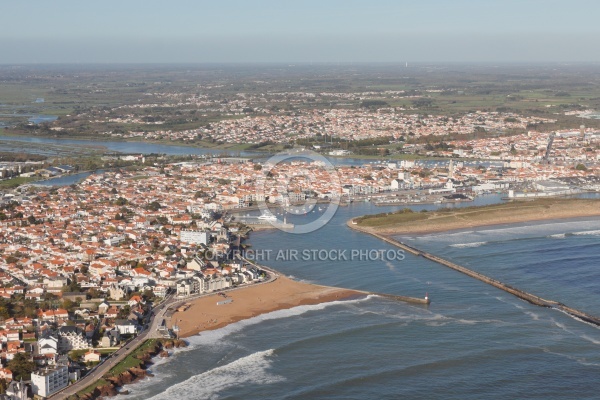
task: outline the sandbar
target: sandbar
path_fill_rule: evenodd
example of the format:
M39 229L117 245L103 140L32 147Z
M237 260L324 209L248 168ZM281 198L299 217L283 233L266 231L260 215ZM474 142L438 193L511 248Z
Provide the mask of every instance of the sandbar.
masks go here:
M388 235L417 233L422 234L487 226L559 219L600 216L600 199L538 199L540 200L507 203L485 206L479 206L456 209L442 209L425 213L418 212L401 214L383 214L375 216L368 216L364 219L356 218L348 222L349 227L362 231Z

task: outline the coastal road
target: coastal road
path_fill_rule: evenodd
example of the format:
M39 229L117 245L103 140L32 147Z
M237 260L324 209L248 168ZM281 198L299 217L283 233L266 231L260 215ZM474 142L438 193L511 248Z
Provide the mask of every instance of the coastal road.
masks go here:
M185 303L202 297L214 295L219 292L211 292L207 293L197 294L182 298L177 298L172 294L168 295L163 302L157 305L146 319L144 326L148 327L114 353L110 355L107 359L92 370L83 378L59 392L47 398L55 400L61 400L73 395L98 381L115 366L124 359L147 339L160 338L164 337L159 331L159 327L166 318L165 316L168 311L176 308ZM263 266L259 266L269 272L269 279L256 284L269 283L277 279L277 273ZM241 288L248 287L249 285L242 286L221 291L225 292Z
M160 322L158 316L163 314L170 305L178 300L169 295L165 300L154 308L148 322L150 329L145 329L133 339L128 342L85 376L74 384L69 386L63 390L47 398L59 400L66 398L84 389L100 379L120 362L124 360L127 356L147 339L158 337L154 332Z

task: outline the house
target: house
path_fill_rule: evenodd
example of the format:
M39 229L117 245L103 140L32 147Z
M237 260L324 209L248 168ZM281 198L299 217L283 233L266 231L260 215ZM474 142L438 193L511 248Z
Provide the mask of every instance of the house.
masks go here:
M119 344L120 340L121 340L119 331L117 329L113 329L111 330L107 330L104 334L100 341L99 346L102 347L114 347Z
M83 358L85 362L99 362L101 358L100 353L96 351L92 350L91 350L84 354Z
M92 347L91 340L87 338L84 332L81 328L74 326L63 326L58 329L58 350L62 352L66 352L72 350L88 349Z
M67 310L62 309L58 309L56 310L39 310L37 314L40 321L57 322L61 319L68 319L69 315L67 311Z
M120 335L132 335L137 333L137 326L133 323L130 321L122 319L115 321L115 327L119 332Z
M105 317L108 318L117 318L119 314L119 311L117 307L113 306L111 306L104 314Z
M200 258L196 257L193 257L195 258L191 261L187 263L186 268L192 270L196 271L200 271L204 269L206 265Z
M102 315L105 314L110 307L108 303L104 302L102 302L98 307L98 313Z
M11 381L8 386L6 390L6 395L12 400L25 400L29 399L28 392L28 385L22 381Z
M38 340L38 352L43 355L48 354L56 354L58 351L58 338L54 336L49 335Z
M19 342L20 340L20 332L16 330L9 330L6 335L7 341L14 341Z
M131 307L135 306L141 303L143 304L143 299L138 295L133 295L129 300L127 304Z
M11 370L6 368L0 368L0 379L4 379L8 381L11 381L13 377L13 374Z
M118 301L126 297L126 291L122 288L116 285L117 284L112 284L109 288L109 296L114 300Z
M160 297L165 297L167 293L168 288L166 286L162 285L157 285L152 288L152 289L155 296Z

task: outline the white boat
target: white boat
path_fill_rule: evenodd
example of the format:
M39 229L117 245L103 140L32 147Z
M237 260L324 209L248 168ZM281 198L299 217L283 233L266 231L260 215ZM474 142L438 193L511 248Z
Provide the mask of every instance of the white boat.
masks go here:
M262 214L264 215L261 215L257 218L260 220L276 221L278 219L275 216L266 214Z

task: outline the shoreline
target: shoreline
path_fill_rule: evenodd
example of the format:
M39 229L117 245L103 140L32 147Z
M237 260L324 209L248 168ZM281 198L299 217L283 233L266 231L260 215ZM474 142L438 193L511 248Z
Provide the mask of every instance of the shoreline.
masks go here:
M394 238L392 235L357 229L359 232L368 234L377 238L391 245L399 248L415 256L421 257L485 283L512 295L533 305L545 308L558 310L567 314L576 319L596 326L600 326L600 317L568 306L561 302L551 299L546 299L503 282L486 275L473 270L407 244Z
M437 230L433 230L421 231L417 230L409 231L380 231L376 229L362 228L352 224L352 219L345 224L352 229L359 232L373 235L398 236L405 236L413 234L426 235L444 233L455 233L471 229L484 228L488 228L513 227L518 224L537 223L549 221L553 221L562 222L566 220L576 220L589 217L600 217L600 213L598 214L561 217L549 217L511 222L501 222L464 226L456 228L444 228Z
M174 324L179 326L179 338L186 338L196 335L204 331L215 330L237 322L275 311L283 310L305 305L313 305L337 301L349 300L369 295L367 292L356 290L317 285L295 281L285 276L278 274L274 281L263 284L257 284L225 292L226 298L216 293L189 301L185 310L174 312L167 325L170 329ZM225 304L216 304L225 300L232 300Z
M530 204L525 203L517 209L498 210L496 206L484 206L461 212L445 213L433 212L430 218L407 222L405 225L400 222L393 225L373 227L359 225L354 223L359 217L353 218L346 223L351 229L362 232L389 236L392 235L429 234L485 227L511 225L523 223L535 223L544 221L559 220L593 217L600 217L600 199L548 199L543 203ZM470 213L477 213L483 211L498 212L502 215L493 215L476 220L470 220L463 218Z

